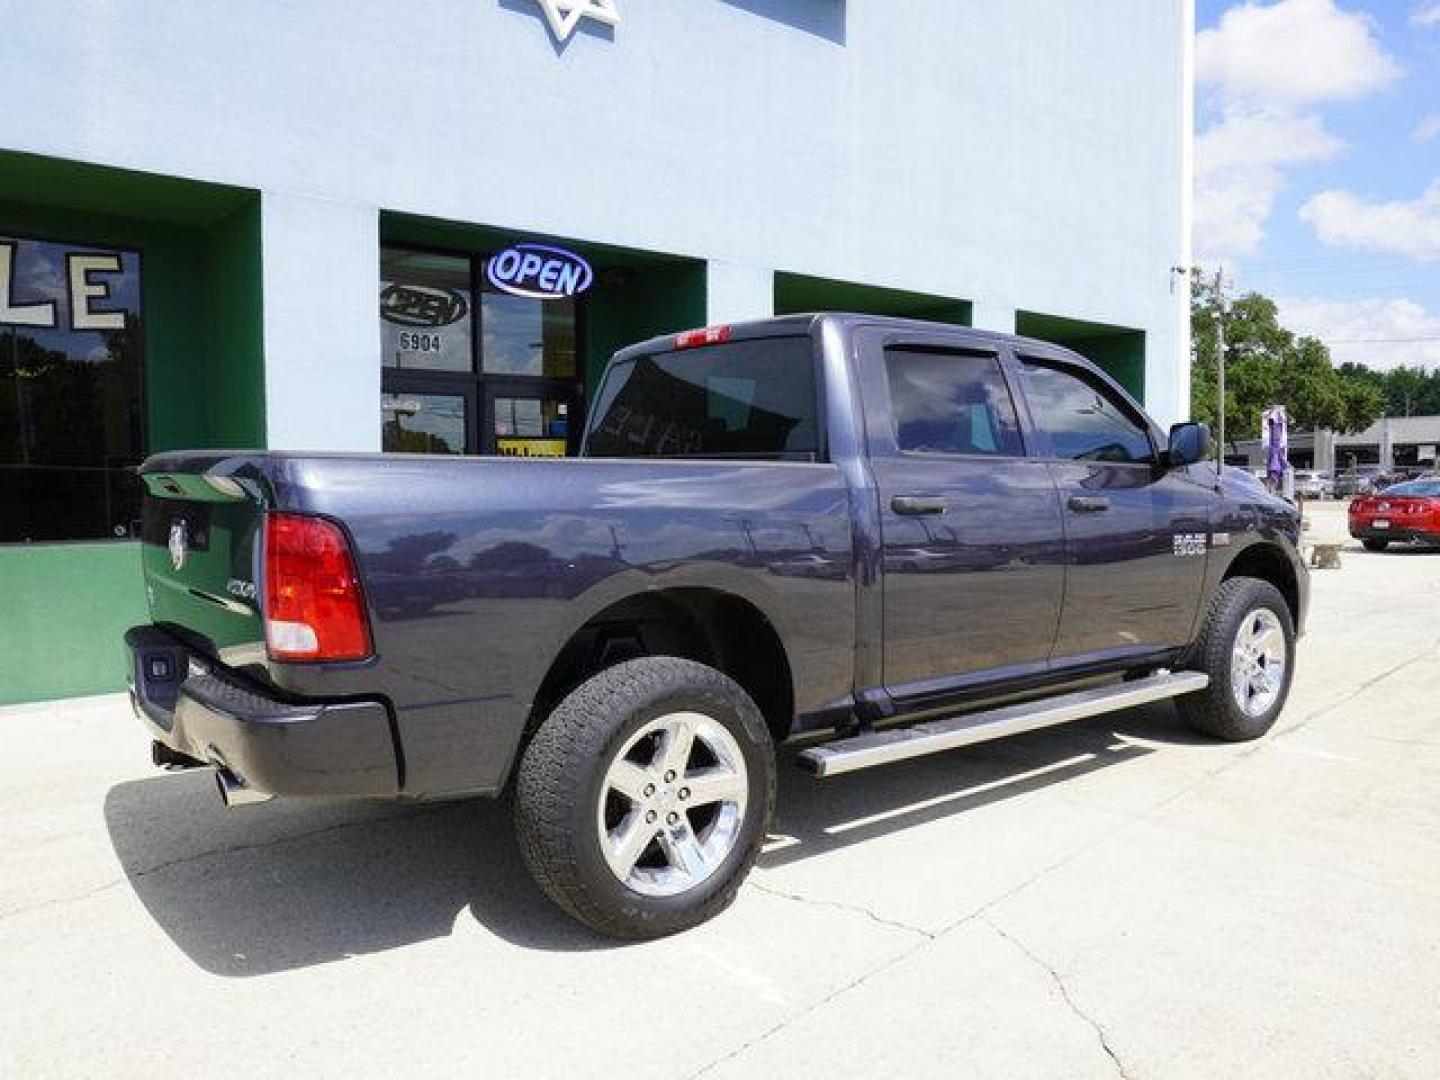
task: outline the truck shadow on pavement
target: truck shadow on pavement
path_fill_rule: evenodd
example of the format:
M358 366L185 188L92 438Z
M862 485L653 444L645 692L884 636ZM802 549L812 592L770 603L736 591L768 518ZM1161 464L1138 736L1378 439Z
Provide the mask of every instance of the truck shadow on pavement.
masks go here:
M520 947L560 951L599 950L620 945L577 926L553 908L528 878L512 837L508 802L479 801L423 804L286 799L229 812L220 807L209 772L200 770L117 784L106 796L105 817L112 844L135 893L161 928L195 964L217 975L245 977L307 967L449 936L467 911L483 928ZM1158 743L1195 742L1165 704L825 781L817 781L795 769L789 750L781 756L777 819L760 865L769 869L1076 778L1155 752L1116 735Z

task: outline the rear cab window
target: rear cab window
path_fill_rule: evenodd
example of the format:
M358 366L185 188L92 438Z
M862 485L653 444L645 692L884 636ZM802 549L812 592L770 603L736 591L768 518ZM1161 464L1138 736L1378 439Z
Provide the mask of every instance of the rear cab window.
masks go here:
M735 459L813 462L822 460L816 360L812 340L807 336L753 338L643 355L612 365L603 382L592 415L585 451L587 457Z

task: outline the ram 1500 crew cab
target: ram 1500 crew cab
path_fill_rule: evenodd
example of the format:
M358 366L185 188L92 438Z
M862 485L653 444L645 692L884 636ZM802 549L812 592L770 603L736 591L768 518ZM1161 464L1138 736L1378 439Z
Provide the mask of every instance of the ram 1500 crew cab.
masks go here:
M162 764L212 767L227 804L281 796L445 797L513 792L518 843L539 885L567 912L602 932L639 939L689 927L728 905L757 855L775 801L775 744L808 735L798 760L821 777L1169 697L1192 728L1222 739L1254 739L1271 727L1287 696L1308 593L1294 507L1208 462L1209 432L1191 423L1163 431L1097 366L1054 344L939 325L854 315L783 318L662 337L621 351L608 365L592 407L580 459L565 460L229 451L162 453L144 463L143 559L152 623L130 630L133 696Z

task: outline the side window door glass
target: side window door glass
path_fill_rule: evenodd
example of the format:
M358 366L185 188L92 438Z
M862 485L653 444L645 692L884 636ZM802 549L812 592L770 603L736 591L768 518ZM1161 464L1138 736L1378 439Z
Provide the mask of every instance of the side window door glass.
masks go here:
M889 348L885 354L886 374L890 391L892 420L897 445L901 452L1022 457L1024 452L1013 401L996 356L913 348Z
M1065 459L1114 463L1146 463L1154 460L1154 450L1147 429L1109 388L1078 370L1059 364L1027 359L1023 362L1027 375L1027 396L1036 426L1048 438L1053 456Z

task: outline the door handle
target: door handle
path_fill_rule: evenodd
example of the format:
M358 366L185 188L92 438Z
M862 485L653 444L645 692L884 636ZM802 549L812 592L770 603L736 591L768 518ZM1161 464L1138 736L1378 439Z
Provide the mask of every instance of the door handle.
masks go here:
M945 498L938 496L906 495L898 495L892 498L891 507L896 514L909 516L932 515L940 515L946 513L947 503Z
M1110 507L1110 502L1108 498L1096 496L1073 496L1068 499L1068 507L1073 511L1079 513L1093 513L1107 511Z

